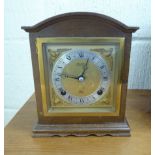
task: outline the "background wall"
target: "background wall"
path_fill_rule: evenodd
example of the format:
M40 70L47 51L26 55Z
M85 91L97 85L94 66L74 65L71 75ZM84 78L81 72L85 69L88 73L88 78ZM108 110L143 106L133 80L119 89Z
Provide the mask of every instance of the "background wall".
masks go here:
M4 72L5 80L5 123L6 125L9 121L21 107L32 94L34 91L31 62L29 43L28 38L28 34L20 29L21 26L30 26L35 24L49 17L59 14L69 12L83 11L90 12L95 12L107 15L119 20L127 25L132 26L138 26L141 28L133 36L133 40L132 45L130 66L129 81L128 89L150 89L150 23L150 0L133 0L135 1L127 0L62 0L5 0L5 34L4 43L5 51L4 55L5 59L5 74Z

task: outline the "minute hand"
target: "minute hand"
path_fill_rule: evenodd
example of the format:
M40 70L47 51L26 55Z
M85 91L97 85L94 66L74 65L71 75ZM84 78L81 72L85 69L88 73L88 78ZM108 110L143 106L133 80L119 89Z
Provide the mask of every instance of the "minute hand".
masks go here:
M88 58L84 67L84 69L81 75L82 76L83 76L85 72L88 68L88 66L87 68L88 64L89 58Z

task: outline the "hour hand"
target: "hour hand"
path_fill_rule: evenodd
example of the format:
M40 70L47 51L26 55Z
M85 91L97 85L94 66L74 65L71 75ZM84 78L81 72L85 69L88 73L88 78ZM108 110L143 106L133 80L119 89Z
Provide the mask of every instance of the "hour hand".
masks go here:
M69 75L69 74L64 73L60 75L66 78L69 78L78 79L78 77L73 75Z

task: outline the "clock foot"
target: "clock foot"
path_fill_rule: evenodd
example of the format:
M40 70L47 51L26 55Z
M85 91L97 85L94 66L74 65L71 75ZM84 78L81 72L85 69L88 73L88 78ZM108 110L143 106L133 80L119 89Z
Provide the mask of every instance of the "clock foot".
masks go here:
M63 137L64 136L130 136L130 128L126 119L124 122L111 122L99 124L54 124L50 125L46 124L38 124L34 127L33 132L33 137L46 137L59 136Z

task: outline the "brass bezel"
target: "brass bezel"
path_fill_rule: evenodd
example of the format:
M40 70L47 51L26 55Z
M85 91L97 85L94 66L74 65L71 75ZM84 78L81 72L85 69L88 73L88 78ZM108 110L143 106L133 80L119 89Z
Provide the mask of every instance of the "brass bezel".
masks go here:
M39 69L40 76L41 92L42 97L43 113L44 116L119 116L120 111L121 95L122 84L121 77L123 63L124 51L124 46L125 38L121 37L59 37L55 38L36 38L36 47L38 55ZM92 111L87 110L84 112L74 112L76 111L69 112L65 112L63 109L63 108L59 111L52 111L52 112L47 108L49 108L47 104L47 93L46 84L44 67L43 56L43 44L45 44L46 43L53 43L58 44L56 43L67 44L87 44L85 43L94 44L100 44L100 45L104 43L113 43L119 44L119 48L120 56L119 56L120 66L118 66L116 74L118 74L117 86L117 90L116 105L115 111L111 112L107 112L101 111L101 109L96 110L92 112Z

